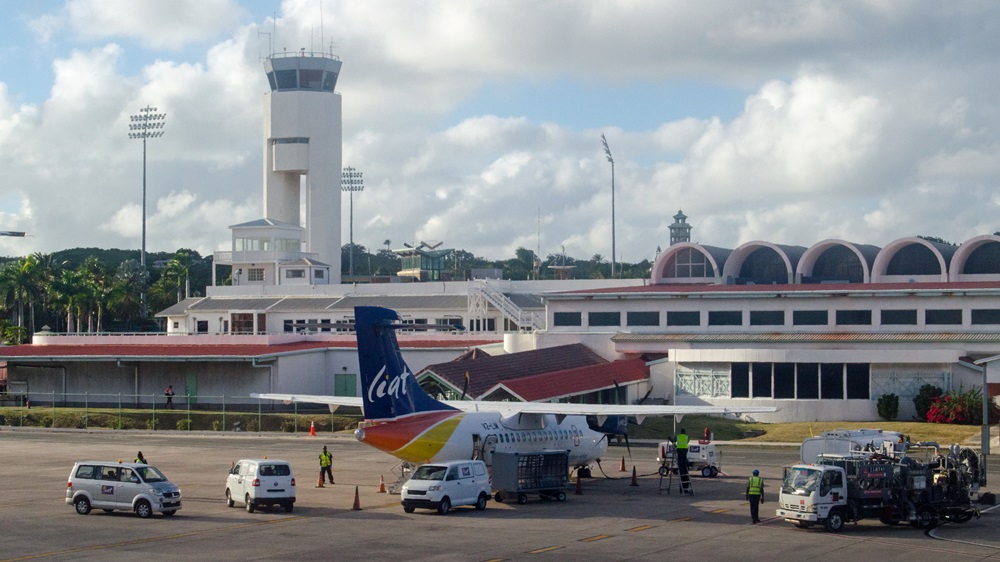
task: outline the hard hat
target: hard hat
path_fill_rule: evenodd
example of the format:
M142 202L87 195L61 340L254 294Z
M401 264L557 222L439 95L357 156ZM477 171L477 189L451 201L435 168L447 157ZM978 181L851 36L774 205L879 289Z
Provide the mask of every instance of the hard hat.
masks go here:
M759 474L759 470L756 469L752 471L754 476L758 476Z

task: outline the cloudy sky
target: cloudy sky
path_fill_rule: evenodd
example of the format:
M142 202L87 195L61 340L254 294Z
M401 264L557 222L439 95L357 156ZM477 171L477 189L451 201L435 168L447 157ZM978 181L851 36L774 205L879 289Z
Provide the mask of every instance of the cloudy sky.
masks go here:
M371 248L425 240L493 259L511 258L517 246L582 258L611 255L611 170L600 141L605 133L615 158L616 245L619 262L649 259L670 241L668 227L679 208L689 216L695 242L730 248L752 240L807 246L829 237L882 246L895 238L923 234L958 242L1000 229L1000 4L992 1L935 2L515 0L27 0L6 2L0 29L0 230L28 231L30 238L0 238L0 255L17 256L74 247L139 248L141 238L142 144L127 137L129 116L148 104L167 114L165 135L148 143L148 250L228 250L230 225L262 217L261 103L267 86L260 59L271 50L332 50L344 63L337 89L343 98L344 163L364 172L366 189L354 198L355 242ZM343 242L348 240L345 198Z

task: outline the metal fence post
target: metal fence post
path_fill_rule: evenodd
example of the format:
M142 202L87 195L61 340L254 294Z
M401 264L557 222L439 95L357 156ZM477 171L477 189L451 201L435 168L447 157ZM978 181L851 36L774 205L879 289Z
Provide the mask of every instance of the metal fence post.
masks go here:
M259 397L258 400L258 432L261 432L263 430L262 425L262 401Z
M226 411L225 396L223 393L222 398L222 431L227 431L226 420Z
M89 428L89 391L85 391L84 393L85 405L85 409L84 418L85 428Z
M52 411L52 419L51 423L49 427L55 427L56 410L55 399L55 391L52 391L51 405Z
M188 429L190 432L191 424L191 411L190 407L191 399L191 395L186 393L185 393L187 413L187 421Z
M155 393L151 394L152 414L152 429L156 430L156 417L155 410L156 398L157 398Z
M293 405L294 405L293 414L293 422L294 424L293 429L293 433L297 433L297 423L298 419L297 406L298 402L294 402Z
M118 394L118 430L122 429L122 405L121 401L122 395L120 391Z

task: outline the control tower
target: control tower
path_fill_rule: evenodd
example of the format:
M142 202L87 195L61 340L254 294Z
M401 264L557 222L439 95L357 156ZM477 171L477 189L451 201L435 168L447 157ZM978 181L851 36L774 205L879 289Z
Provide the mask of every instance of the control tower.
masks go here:
M317 260L330 266L330 284L341 283L341 195L342 165L342 99L335 89L342 63L334 55L302 51L296 52L276 53L264 60L264 65L270 88L264 99L263 127L264 175L264 218L304 227L301 252L313 255Z

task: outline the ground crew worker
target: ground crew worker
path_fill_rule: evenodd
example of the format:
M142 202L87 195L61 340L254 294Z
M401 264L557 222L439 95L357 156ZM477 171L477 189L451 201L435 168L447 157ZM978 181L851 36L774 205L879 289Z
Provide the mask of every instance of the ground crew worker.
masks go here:
M325 479L328 475L331 484L334 484L334 479L332 475L332 454L328 452L327 448L325 445L322 452L319 456L320 463L321 483L325 483Z
M137 455L134 461L135 463L148 464L141 451L138 451Z
M676 450L678 469L678 473L680 477L681 492L685 493L690 491L689 484L688 463L687 458L689 439L684 428L682 428L676 438Z
M753 524L760 523L759 514L759 504L764 502L763 496L764 488L764 481L759 475L759 470L754 469L752 476L749 478L746 493L746 498L750 504L750 512Z

